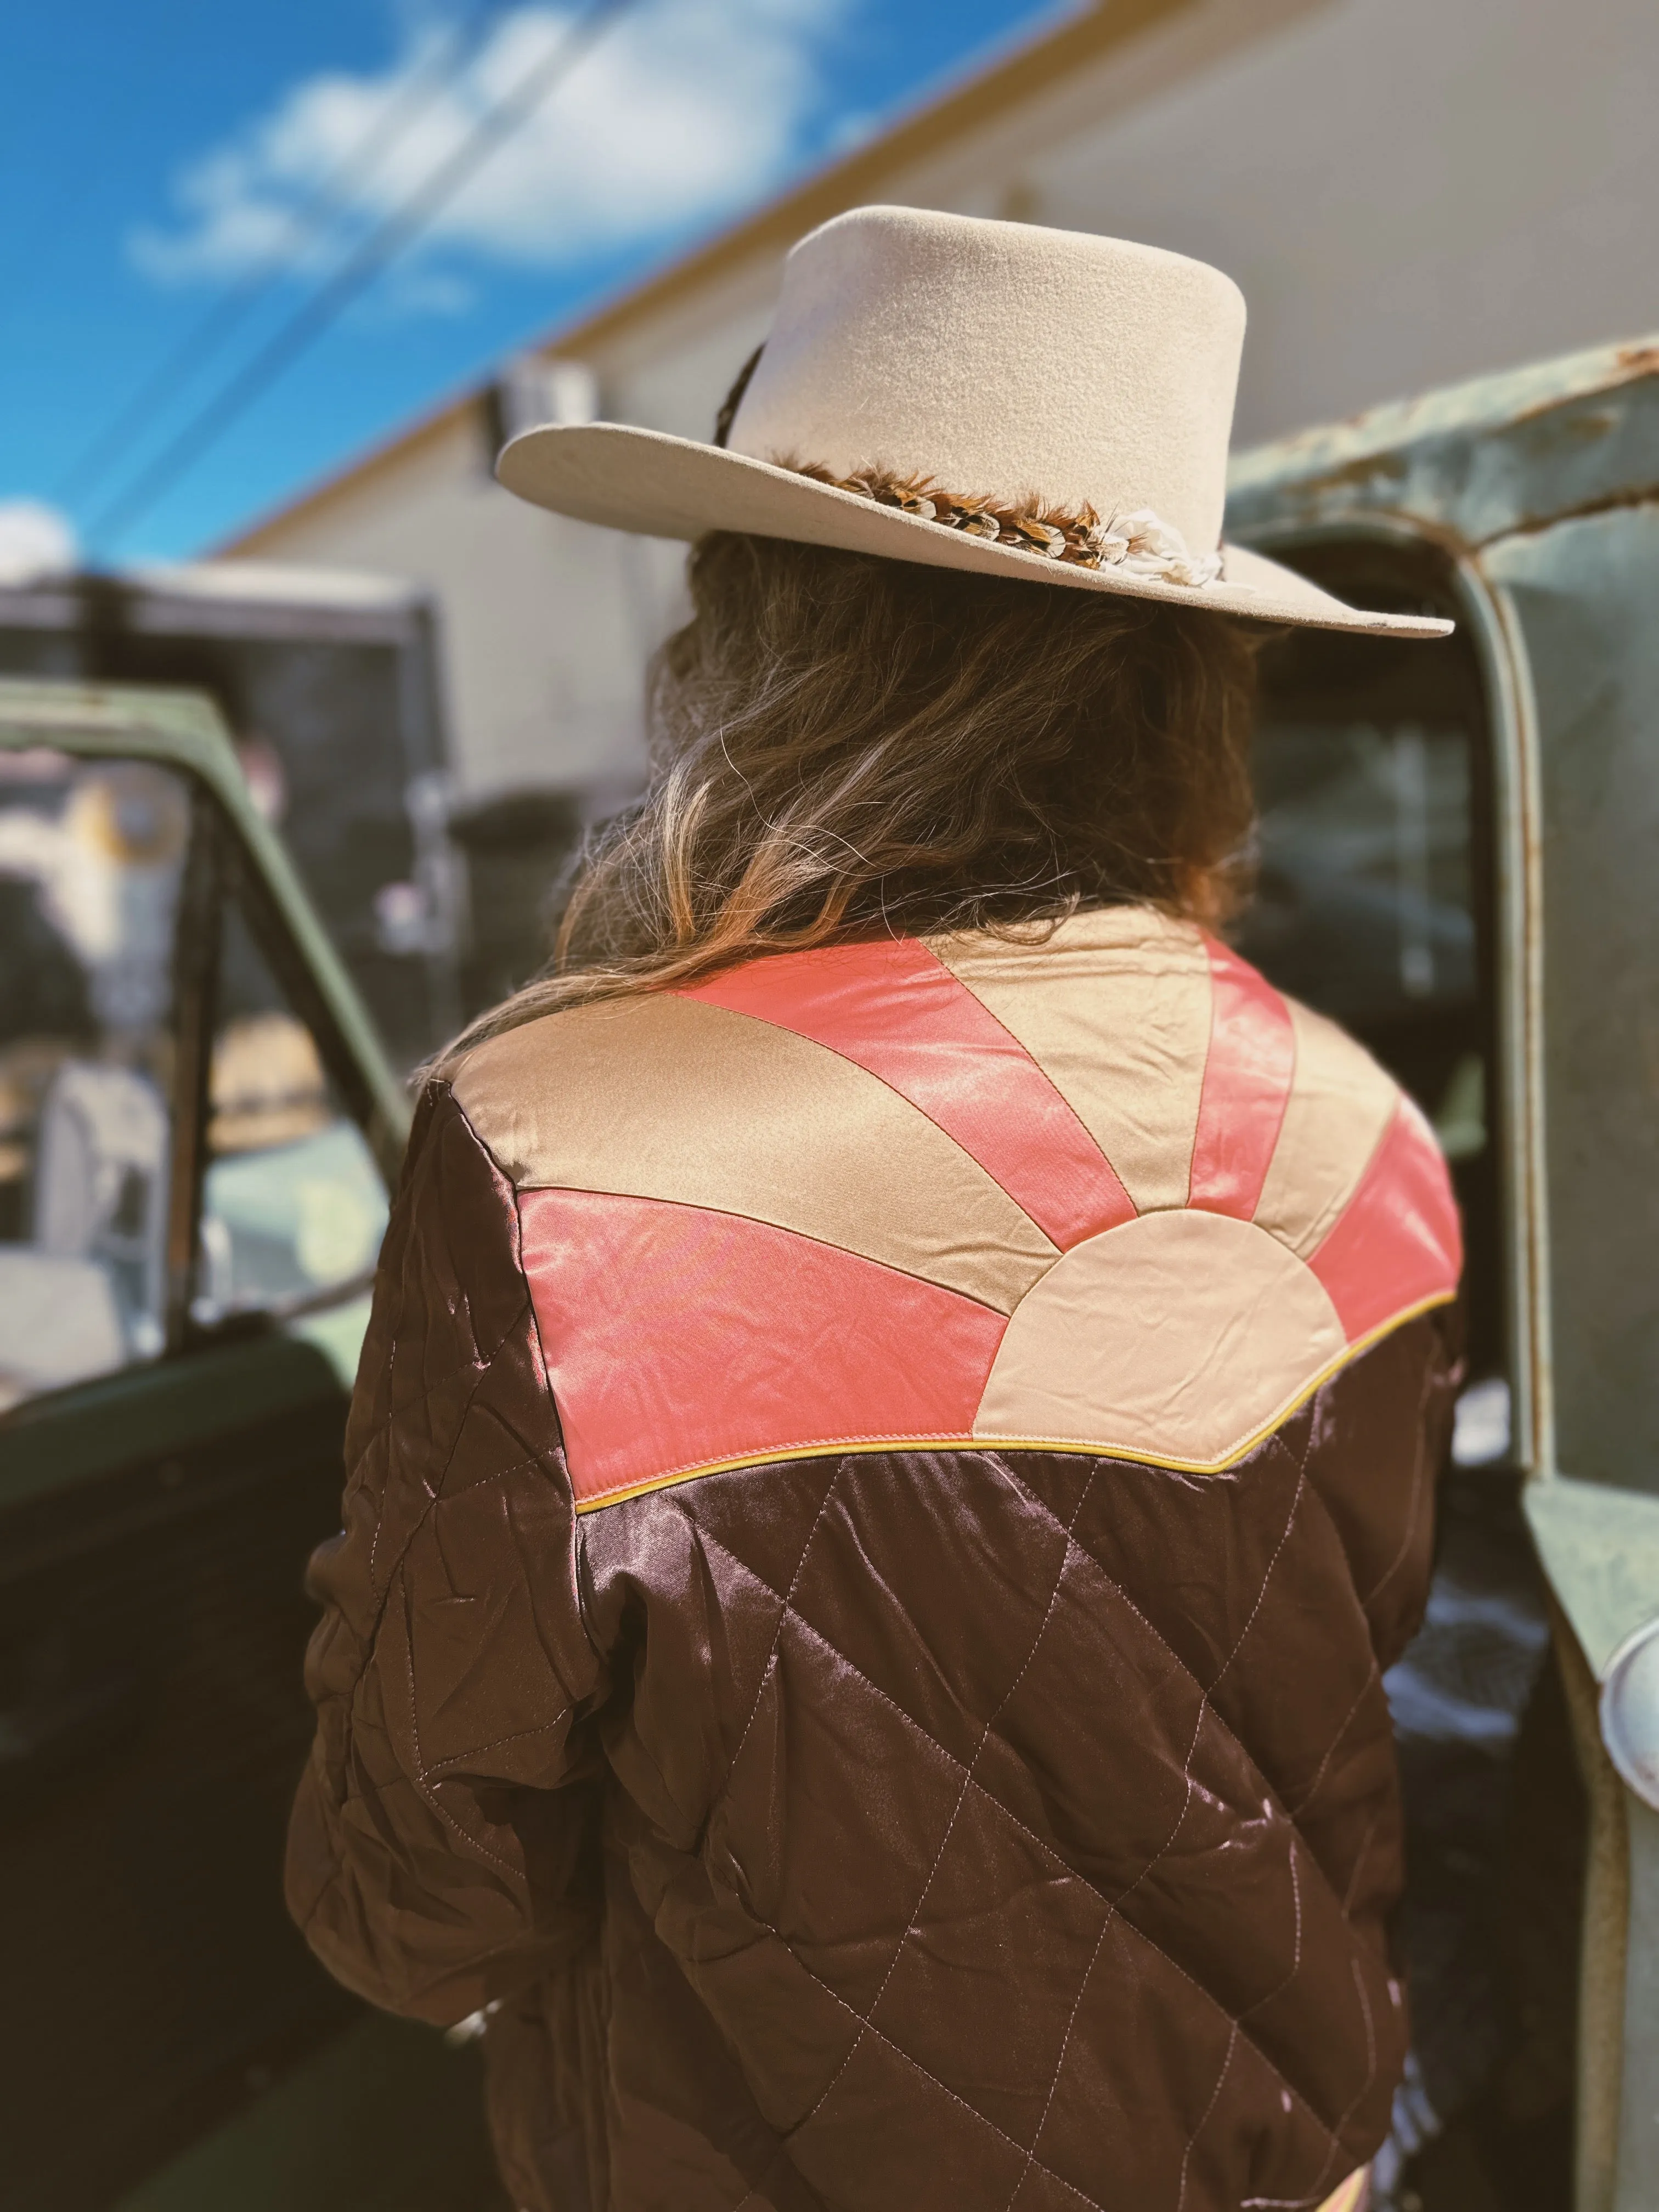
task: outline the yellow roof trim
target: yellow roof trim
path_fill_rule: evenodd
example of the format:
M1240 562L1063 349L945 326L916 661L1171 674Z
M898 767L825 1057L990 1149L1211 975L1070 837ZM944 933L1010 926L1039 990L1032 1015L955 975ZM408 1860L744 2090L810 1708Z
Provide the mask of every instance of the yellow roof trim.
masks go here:
M580 357L585 351L760 254L780 252L810 229L849 207L867 203L890 178L1063 79L1072 71L1197 4L1199 0L1095 0L1086 10L987 68L691 252L529 349L547 356ZM281 546L288 526L316 513L447 436L479 403L483 386L472 386L212 549L212 557L248 556Z

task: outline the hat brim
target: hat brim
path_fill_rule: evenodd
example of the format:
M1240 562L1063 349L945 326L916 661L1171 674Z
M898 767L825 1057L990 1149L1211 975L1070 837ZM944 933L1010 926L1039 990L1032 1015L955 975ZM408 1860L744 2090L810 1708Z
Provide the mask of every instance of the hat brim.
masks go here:
M689 541L716 530L773 537L969 573L1008 575L1079 590L1109 592L1265 622L1408 638L1443 637L1455 625L1443 619L1353 609L1278 562L1243 547L1224 545L1222 575L1208 586L1190 586L1110 568L1089 569L957 531L738 453L633 425L595 424L534 427L513 439L498 458L495 475L507 489L532 503L583 521L643 535Z

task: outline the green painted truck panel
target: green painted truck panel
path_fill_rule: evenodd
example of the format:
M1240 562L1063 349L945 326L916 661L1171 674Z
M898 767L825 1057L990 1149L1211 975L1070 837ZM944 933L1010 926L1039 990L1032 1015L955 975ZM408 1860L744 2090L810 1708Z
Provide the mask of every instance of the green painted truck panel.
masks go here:
M1229 532L1294 561L1341 544L1389 544L1449 567L1486 662L1497 808L1498 1125L1504 1150L1506 1352L1528 1517L1560 1619L1561 1658L1590 1802L1591 1832L1583 1927L1574 2212L1651 2212L1659 2185L1659 1815L1619 1782L1597 1736L1595 1684L1621 1639L1659 1618L1659 339L1645 339L1478 380L1243 454L1232 471Z

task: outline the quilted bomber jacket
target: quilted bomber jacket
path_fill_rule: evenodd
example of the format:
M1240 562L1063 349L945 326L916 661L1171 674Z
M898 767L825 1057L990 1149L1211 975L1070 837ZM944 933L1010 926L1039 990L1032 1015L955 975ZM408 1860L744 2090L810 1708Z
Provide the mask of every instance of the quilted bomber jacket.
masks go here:
M1441 1158L1422 1117L1361 1048L1190 926L1120 908L1080 915L1045 937L889 941L763 959L696 988L563 1011L483 1043L422 1105L384 1254L350 1425L344 1531L313 1564L326 1609L307 1659L319 1730L290 1830L289 1905L326 1966L374 2002L442 2023L484 2009L493 2124L514 2203L546 2212L1237 2212L1355 2202L1402 2064L1406 2014L1385 1928L1402 1875L1395 1765L1382 1680L1425 1603L1436 1465L1449 1418L1459 1228Z

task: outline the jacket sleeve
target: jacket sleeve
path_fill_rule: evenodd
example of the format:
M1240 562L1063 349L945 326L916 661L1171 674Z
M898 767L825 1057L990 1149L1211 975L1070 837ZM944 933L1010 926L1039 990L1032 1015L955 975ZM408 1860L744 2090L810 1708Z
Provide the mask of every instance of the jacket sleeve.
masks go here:
M430 1091L418 1115L382 1256L347 1433L344 1531L313 1555L308 1582L325 1607L306 1660L319 1729L290 1822L286 1875L288 1905L318 1956L339 1980L377 2004L445 2024L549 1972L586 1942L597 1921L597 1820L602 1759L588 1716L604 1690L602 1671L585 1632L576 1585L574 1513L557 1423L520 1258L515 1195L442 1085Z

